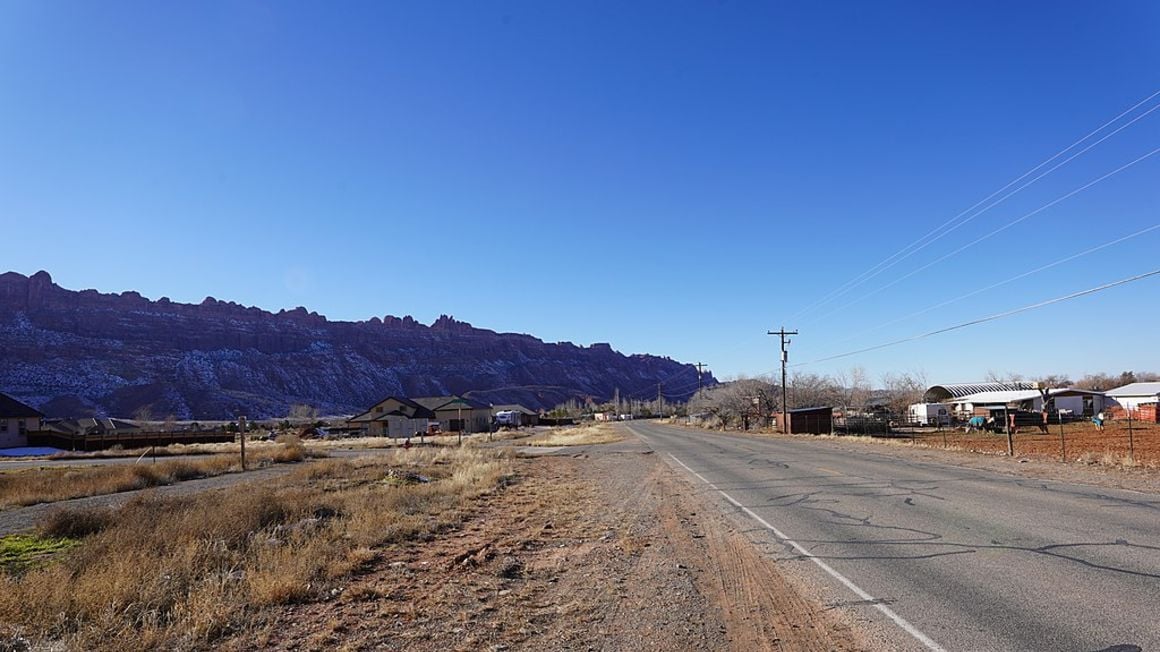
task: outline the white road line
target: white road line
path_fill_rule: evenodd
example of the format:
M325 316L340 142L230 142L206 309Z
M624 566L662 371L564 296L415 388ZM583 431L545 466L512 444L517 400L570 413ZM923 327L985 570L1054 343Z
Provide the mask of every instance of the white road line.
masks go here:
M739 508L805 557L812 561L828 574L836 579L863 600L867 601L905 631L933 652L947 652L920 630L872 596L849 579L837 571L796 542L791 539L774 526L750 509L746 507L673 455L669 454L672 459L721 495L732 504Z

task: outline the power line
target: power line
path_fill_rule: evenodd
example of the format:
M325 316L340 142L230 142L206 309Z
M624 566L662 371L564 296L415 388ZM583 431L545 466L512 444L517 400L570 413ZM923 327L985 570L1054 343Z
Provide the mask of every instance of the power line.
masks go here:
M652 388L656 382L666 383L672 379L690 372L689 367L697 368L697 381L680 385L675 389L670 387L669 392L678 391L682 388L698 385L701 381L701 369L698 367L704 367L703 363L698 363L694 364L682 364L678 370L658 380L650 380L647 385L641 385L640 388L630 392L622 392L622 396L629 399L635 398L642 399L647 393L651 394Z
M1103 285L1021 307L928 332L889 342L844 353L811 360L807 362L799 363L792 366L801 366L834 360L890 347L917 340L1008 317L1035 309L1092 294L1154 276L1160 275L1160 268L1152 271L1111 282Z
M962 295L933 305L910 314L883 323L868 329L863 330L862 334L872 332L904 321L999 287L1107 248L1160 229L1160 223L1102 244L1073 254L1066 257ZM838 340L838 343L850 341L857 337L856 335Z
M924 242L945 228L1035 172L1159 95L1159 89L1090 132L989 195L945 222L917 240L865 271L815 302L808 305L790 317L792 319L832 300L872 278L886 269L945 235L941 234L928 242ZM1109 137L1160 107L1158 104L1105 137L1015 191L1021 190ZM907 252L917 246L918 248Z
M862 295L812 320L811 323L824 319L867 299L897 284L1006 230L1066 200L1131 167L1155 155L1160 152L1160 148L1157 148L1065 194L966 244L961 246L878 288Z
M1109 138L1160 108L1160 102L1143 113L1092 143L1015 189L938 234L872 274L848 289L847 292L879 275L918 252L974 220L1001 203L1030 186L1069 162L1103 142ZM821 318L816 318L807 323L813 323Z

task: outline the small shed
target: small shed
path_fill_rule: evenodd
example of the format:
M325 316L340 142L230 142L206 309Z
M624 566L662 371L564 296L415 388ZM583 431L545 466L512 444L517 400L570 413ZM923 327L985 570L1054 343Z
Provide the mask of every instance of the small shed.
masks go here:
M831 434L833 420L832 415L833 407L809 407L790 410L786 413L786 432L792 434Z

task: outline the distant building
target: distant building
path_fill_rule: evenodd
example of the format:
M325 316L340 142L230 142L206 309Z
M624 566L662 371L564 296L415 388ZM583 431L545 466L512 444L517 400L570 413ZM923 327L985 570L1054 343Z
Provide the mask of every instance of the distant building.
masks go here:
M507 405L497 405L492 407L492 415L502 411L510 411L519 413L521 416L521 426L531 426L538 425L539 421L539 413L518 404L511 404Z
M470 433L490 431L492 414L490 405L478 401L460 396L441 396L439 397L422 397L410 399L435 413L434 420L438 421L443 432L461 432Z
M28 433L41 430L44 416L41 412L15 399L4 394L0 394L0 448L10 448L28 446Z
M46 433L52 433L72 437L98 435L115 435L134 434L142 432L142 428L136 424L125 420L106 418L82 418L80 419L53 419L44 421L43 428Z
M1017 390L985 391L967 395L950 401L956 414L961 418L972 416L987 416L994 412L1006 409L1024 411L1039 412L1044 410L1044 400L1041 391L1036 389ZM1108 402L1104 393L1074 388L1048 389L1055 411L1061 411L1077 416L1093 416L1104 410Z
M1035 386L1030 382L1016 381L1018 382L994 382L962 383L935 385L928 388L924 394L923 403L948 403L955 399L959 399L974 394L985 392L1015 391L1034 390Z
M810 407L789 410L786 414L786 432L790 434L829 434L833 432L832 407Z
M1126 385L1107 391L1106 395L1118 403L1123 409L1133 411L1138 410L1141 405L1160 402L1160 382L1139 382Z
M362 434L368 436L410 437L416 433L426 433L430 423L436 419L435 413L417 402L405 398L390 396L378 402L365 412L349 419L348 426L357 429Z

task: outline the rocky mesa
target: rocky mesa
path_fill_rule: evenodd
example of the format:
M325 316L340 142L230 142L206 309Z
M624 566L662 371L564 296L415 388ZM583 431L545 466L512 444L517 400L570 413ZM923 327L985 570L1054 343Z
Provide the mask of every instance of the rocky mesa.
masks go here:
M226 419L242 410L253 417L284 416L292 404L308 404L327 414L354 413L386 395L418 396L468 393L490 403L518 402L532 408L547 408L572 398L608 400L616 391L639 398L655 396L657 382L681 392L674 398L685 398L696 389L696 367L653 355L622 355L607 344L547 343L529 335L489 331L443 316L429 326L408 317L375 318L362 322L331 321L303 308L275 313L208 297L199 304L175 303L166 298L151 300L131 291L118 294L69 290L56 285L46 271L29 276L13 272L0 274L0 390L35 406L51 416L132 415L145 407L156 417L172 415L179 419Z

